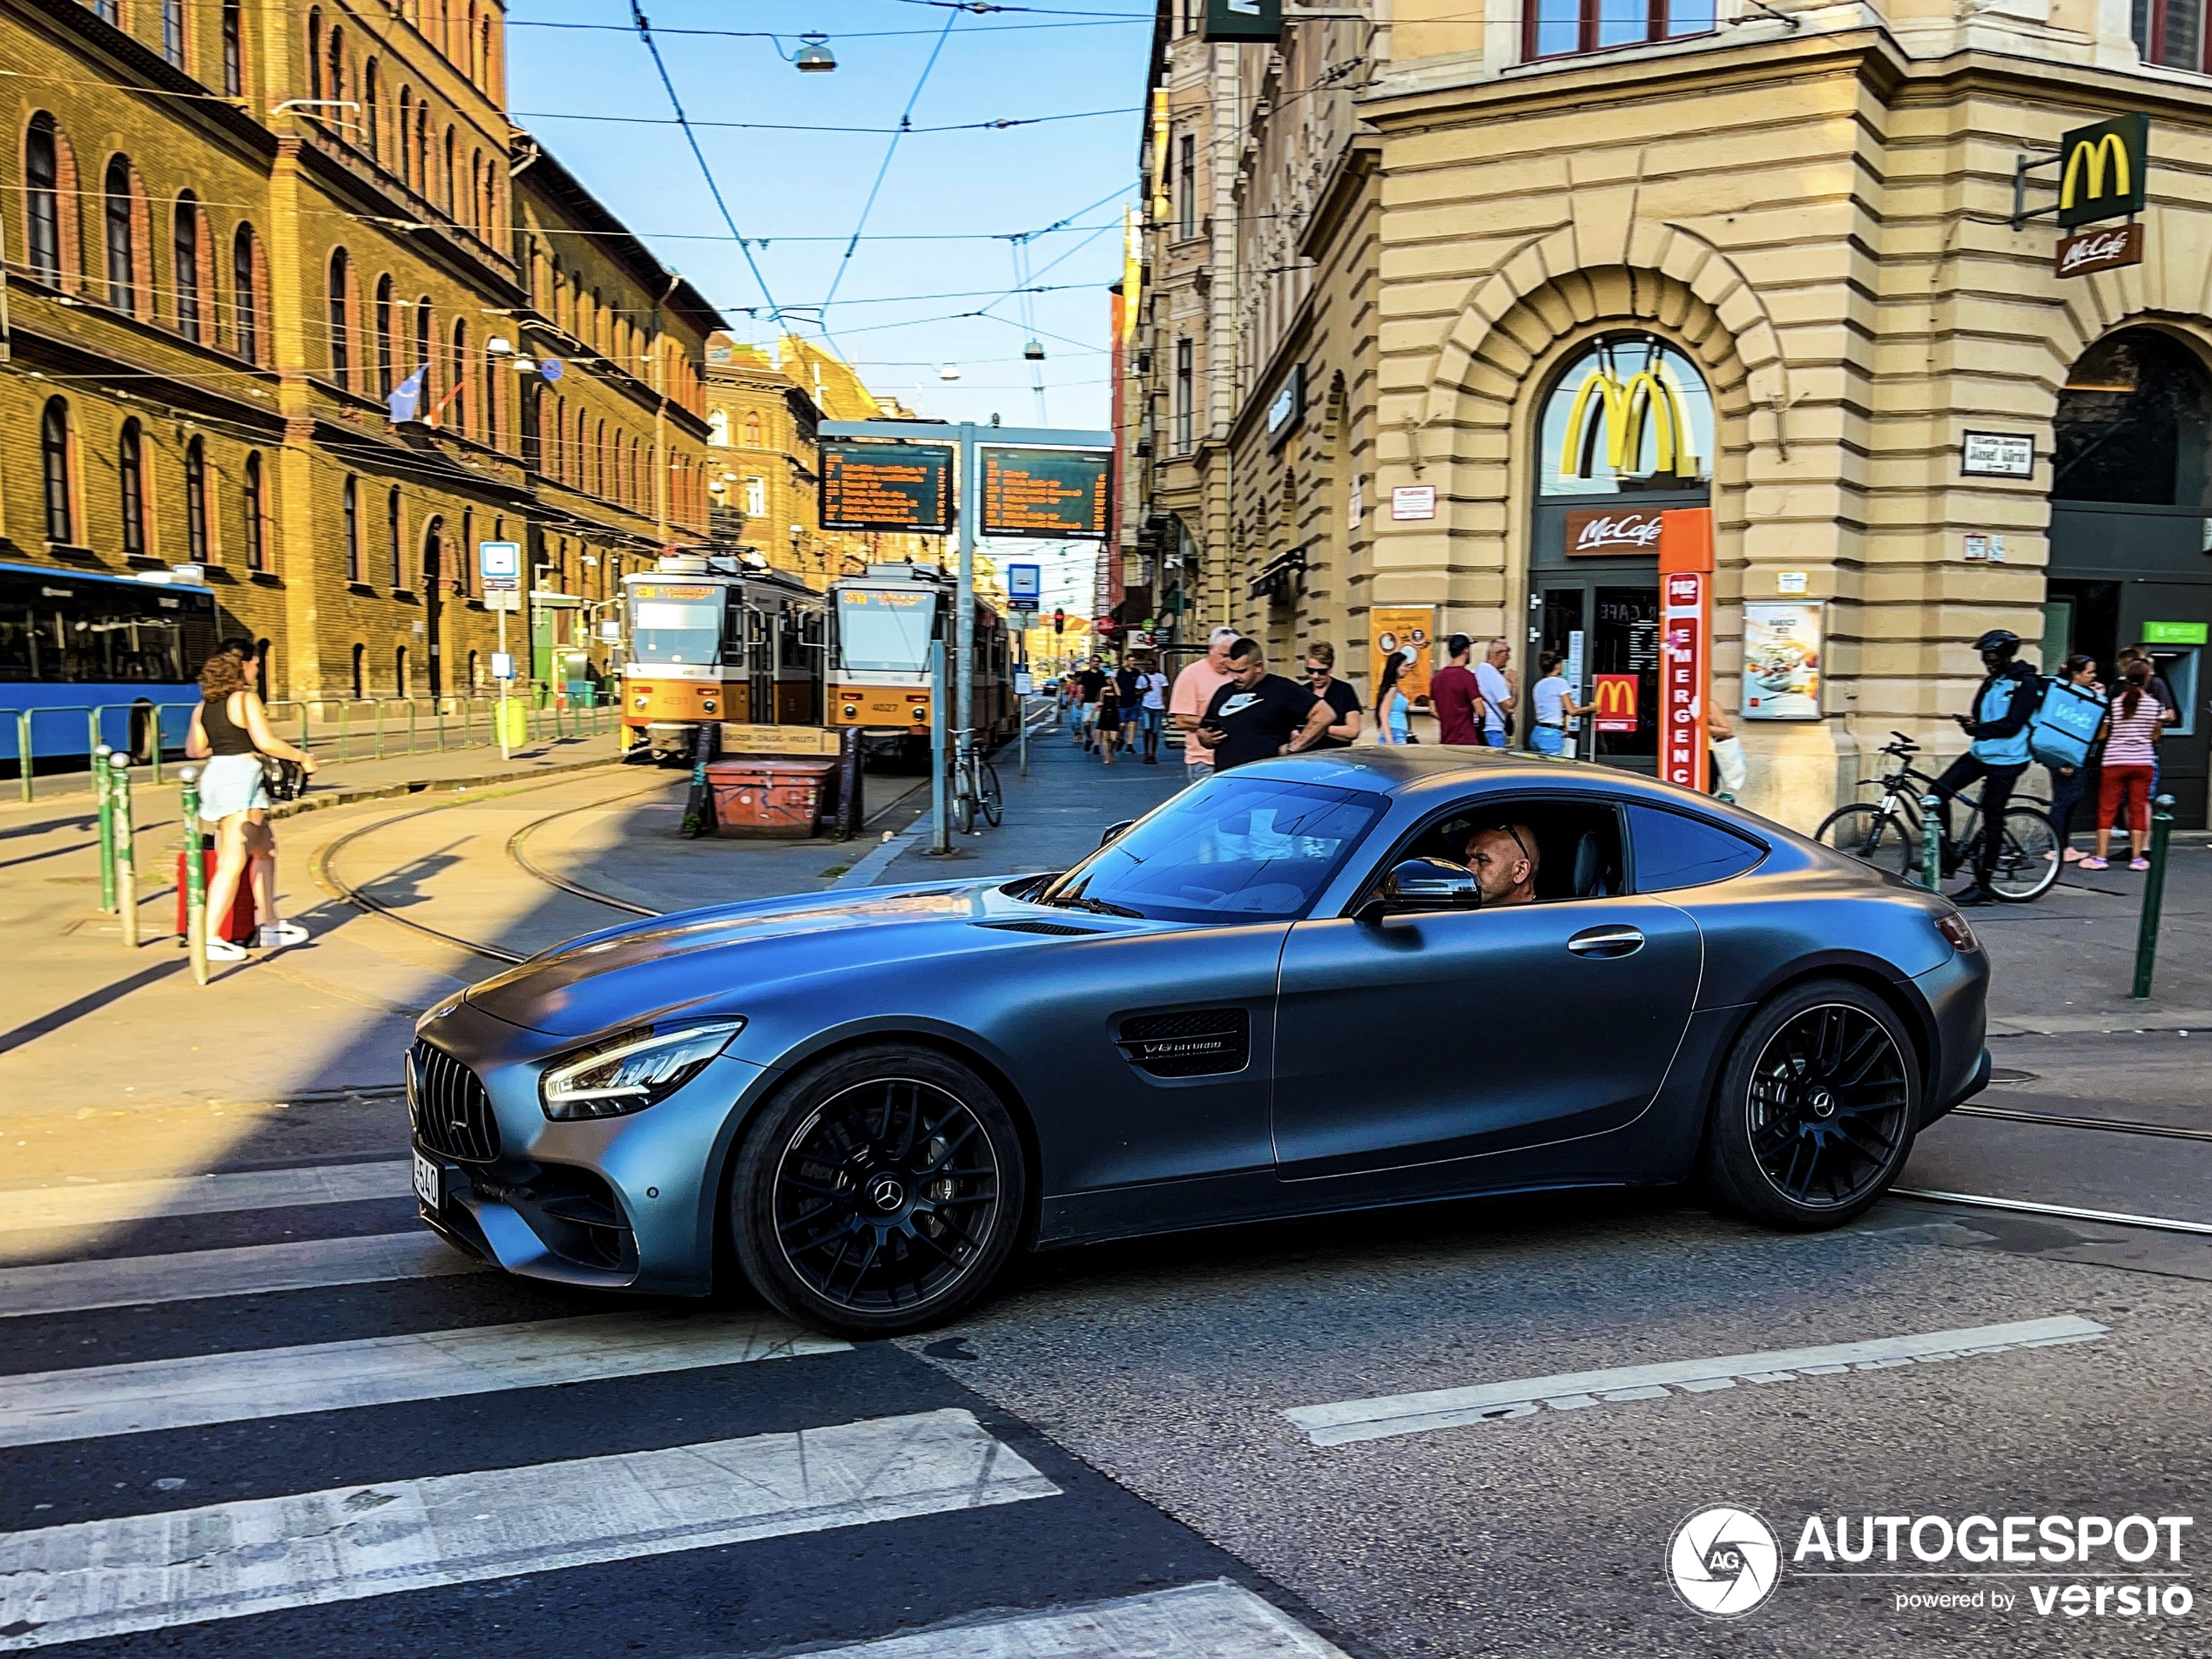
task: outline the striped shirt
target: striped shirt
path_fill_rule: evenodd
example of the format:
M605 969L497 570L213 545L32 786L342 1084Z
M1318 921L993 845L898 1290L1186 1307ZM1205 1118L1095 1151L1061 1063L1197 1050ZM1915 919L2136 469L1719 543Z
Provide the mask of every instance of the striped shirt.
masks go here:
M2110 725L2104 757L2105 764L2152 765L2155 761L2155 739L2163 719L2164 707L2146 690L2139 699L2136 713L2131 718L2125 713L2124 695L2111 705Z

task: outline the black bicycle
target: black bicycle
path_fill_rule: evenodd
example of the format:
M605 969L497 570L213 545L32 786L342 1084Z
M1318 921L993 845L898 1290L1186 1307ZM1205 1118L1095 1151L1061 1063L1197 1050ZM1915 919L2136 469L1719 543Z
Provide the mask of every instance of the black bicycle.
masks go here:
M1924 828L1920 799L1932 789L1934 779L1911 764L1920 745L1902 733L1892 732L1894 741L1879 750L1898 764L1882 778L1879 803L1856 803L1842 806L1824 819L1814 833L1817 840L1871 865L1919 880L1924 877ZM2049 890L2060 875L2060 842L2054 826L2045 813L2017 798L2006 805L2003 819L2003 837L1997 867L1984 874L1988 889L2000 900L2018 903L2030 902ZM1977 848L1981 832L1980 795L1961 792L1956 799L1969 810L1963 830L1956 839L1938 831L1941 875L1954 875Z

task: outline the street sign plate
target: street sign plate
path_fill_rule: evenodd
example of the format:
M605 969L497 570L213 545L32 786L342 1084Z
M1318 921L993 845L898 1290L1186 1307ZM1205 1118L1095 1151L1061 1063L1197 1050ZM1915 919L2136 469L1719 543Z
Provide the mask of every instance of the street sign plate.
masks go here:
M1015 607L1035 609L1041 591L1041 566L1032 563L1015 563L1006 566L1007 590L1011 602Z
M1096 450L1023 448L989 447L981 451L981 532L986 535L1103 539L1107 533L1111 457L1109 452Z
M521 579L521 550L519 543L505 541L484 541L478 543L479 571L482 589L488 594L503 590L519 590Z
M484 596L484 604L490 611L518 613L522 610L522 596L518 588L487 588Z
M952 529L951 493L954 449L948 445L831 440L821 444L820 526L825 529L906 531L942 533Z

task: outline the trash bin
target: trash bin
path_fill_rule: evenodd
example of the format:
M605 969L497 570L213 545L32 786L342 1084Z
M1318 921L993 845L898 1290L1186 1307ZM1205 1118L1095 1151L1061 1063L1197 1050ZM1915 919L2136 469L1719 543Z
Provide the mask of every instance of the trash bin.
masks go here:
M526 702L517 698L500 700L495 705L496 736L509 750L527 746L529 742L529 711Z
M804 839L815 835L820 817L833 799L838 761L833 758L795 757L746 757L709 763L705 773L713 800L717 833L725 837Z
M256 938L256 907L251 882L250 864L239 882L227 926L220 926L212 915L208 919L209 937L246 946ZM176 935L179 944L187 942L189 927L186 852L176 853ZM212 836L204 836L202 854L205 884L212 886L218 859Z

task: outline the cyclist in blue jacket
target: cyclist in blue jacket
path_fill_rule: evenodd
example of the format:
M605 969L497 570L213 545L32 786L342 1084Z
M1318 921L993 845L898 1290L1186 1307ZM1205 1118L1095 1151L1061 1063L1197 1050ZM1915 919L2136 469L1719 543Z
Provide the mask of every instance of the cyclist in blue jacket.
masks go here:
M2015 659L2021 643L2018 636L2006 630L1992 630L1974 643L1987 671L1974 697L1973 714L1953 716L1973 741L1967 752L1955 759L1935 782L1931 792L1941 799L1942 827L1947 840L1951 831L1950 800L1960 789L1981 780L1981 838L1972 853L1975 874L1969 886L1952 897L1954 904L1971 905L1990 903L1994 897L1987 884L2001 856L2004 812L2016 783L2031 760L2029 725L2037 705L2038 674Z

